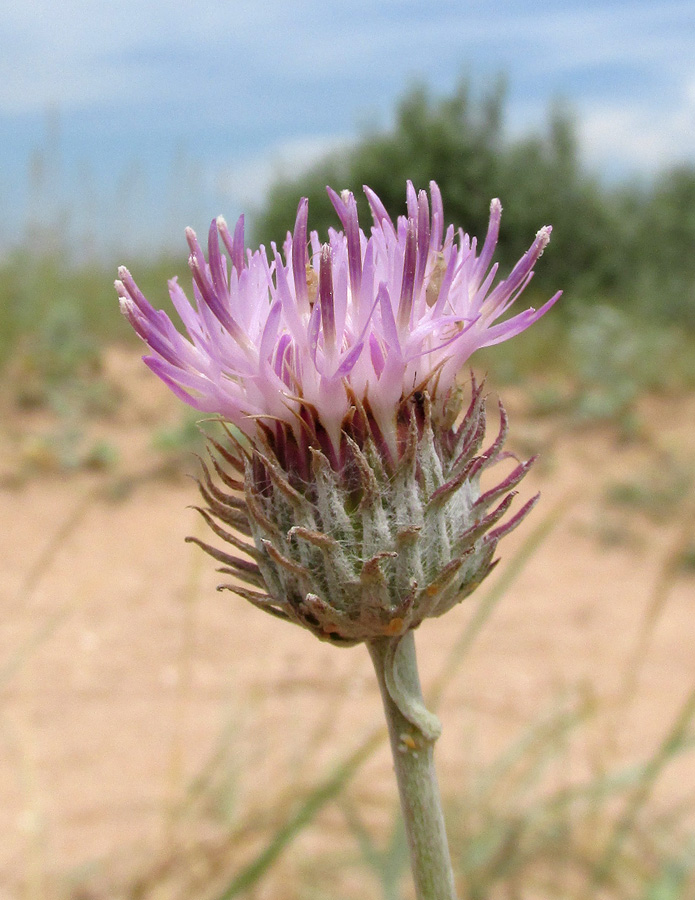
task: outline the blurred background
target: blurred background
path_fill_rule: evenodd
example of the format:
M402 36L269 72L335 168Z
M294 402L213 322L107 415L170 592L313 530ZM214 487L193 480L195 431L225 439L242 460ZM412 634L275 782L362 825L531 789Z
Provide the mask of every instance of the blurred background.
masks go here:
M205 235L212 217L245 214L250 245L283 241L301 196L310 197L310 229L337 225L324 188L374 188L394 216L404 211L406 178L422 189L434 178L442 189L446 220L482 238L492 196L504 207L498 257L506 272L545 223L554 236L521 303L537 305L561 287L565 295L549 316L513 342L476 355L471 363L510 407L514 450L542 455L531 479L545 498L526 534L514 535L487 593L421 632L426 687L440 704L445 727L440 753L461 894L476 898L623 898L690 900L695 894L692 757L695 667L695 7L690 0L549 0L545 4L398 0L286 4L212 0L206 3L4 0L0 5L0 499L3 626L0 630L0 897L361 897L408 898L405 855L366 653L335 650L214 592L217 575L184 535L204 533L186 505L195 502L193 453L202 449L194 412L181 409L139 362L140 346L119 314L113 284L117 264L126 263L153 304L167 306L166 279L176 274L188 286L184 227Z

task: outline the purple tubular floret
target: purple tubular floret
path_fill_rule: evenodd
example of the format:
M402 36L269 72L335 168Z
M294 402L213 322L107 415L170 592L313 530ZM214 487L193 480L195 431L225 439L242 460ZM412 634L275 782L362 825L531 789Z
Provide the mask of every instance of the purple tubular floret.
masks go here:
M240 343L240 330L232 318L223 300L219 296L211 279L208 272L208 267L194 231L189 228L186 232L191 253L189 259L189 264L195 285L198 289L205 304L224 328Z
M361 286L362 268L361 243L356 200L351 192L345 192L345 196L340 196L332 188L327 187L328 195L345 231L347 245L352 296L359 302Z
M281 316L282 310L282 304L280 300L276 300L271 307L262 334L260 343L259 354L261 360L269 360L272 356L273 351L276 345Z
M371 333L369 341L369 348L372 365L377 378L378 380L380 378L384 368L385 362L385 358L379 341L375 333Z
M521 333L537 321L550 307L559 298L560 294L556 294L551 300L538 310L531 307L504 322L488 327L479 346L491 346L509 339Z
M154 317L157 312L146 299L138 287L129 271L126 267L121 266L118 270L120 285L122 285L125 295L120 293L118 280L115 285L120 296L128 296L138 307L144 314Z
M233 258L233 241L228 226L224 217L220 215L216 220L218 231L221 239L229 256L232 261L232 265L234 265Z
M389 348L395 351L400 355L401 351L401 344L399 336L399 332L394 315L388 290L386 284L382 282L379 287L377 294L381 315L382 331L382 335Z
M245 260L244 255L245 251L244 234L244 216L241 215L236 224L234 233L231 257L234 266L239 273L244 268Z
M406 186L406 194L407 216L408 218L417 220L418 214L418 201L416 192L414 186L410 180L408 180Z
M289 375L289 367L287 359L288 354L291 347L291 337L287 334L283 334L280 338L277 345L273 362L273 368L277 377L281 380L288 386L290 382Z
M294 297L292 293L286 271L276 251L275 260L275 268L277 292L281 301L286 325L296 342L302 347L305 342L305 334ZM267 278L271 278L270 271Z
M490 208L490 215L488 229L483 247L476 265L476 277L483 278L489 267L498 241L502 209L499 199L496 198L491 201Z
M203 337L200 320L187 298L183 290L178 283L177 277L174 277L168 281L168 290L170 298L189 335L196 341L200 341Z
M217 225L219 232L228 254L232 263L232 267L240 274L244 267L244 217L242 214L237 221L233 238L230 232L224 217L218 216L217 220Z
M308 262L307 249L308 200L304 197L299 203L292 242L292 265L296 298L301 310L308 306L308 292L306 268Z
M132 317L130 320L140 337L142 337L154 352L167 362L178 369L183 370L185 363L179 348L175 347L156 327L151 327L152 323L143 317L137 324Z
M335 377L343 378L347 376L354 367L362 351L364 344L360 342L347 351L342 358L335 372Z
M430 181L429 185L432 204L432 225L430 237L430 250L437 251L441 249L444 223L444 216L442 199L440 190L435 181Z
M208 245L208 252L209 266L213 289L216 295L220 300L228 303L229 299L229 288L225 266L224 259L220 251L219 242L220 240L217 221L213 220L209 228Z
M367 197L375 223L382 229L386 225L390 231L396 233L392 221L382 202L376 194L366 184L363 189Z
M507 278L495 288L485 303L490 309L495 309L500 306L525 283L532 272L533 267L543 252L549 241L551 228L547 226L539 231L534 241L529 249L516 264Z
M317 368L318 343L321 321L321 308L320 303L315 303L309 321L307 331L307 339L308 351L313 365Z
M433 310L433 319L435 319L443 314L444 307L447 303L459 256L458 248L452 247L447 265Z
M400 297L398 311L398 327L402 331L409 326L413 304L417 261L418 241L416 219L408 218Z
M190 392L181 387L177 379L171 375L165 370L161 360L157 357L144 357L143 361L177 397L194 408L202 412L219 412L210 402L210 397L206 394L197 395Z
M334 297L331 257L331 250L329 244L324 244L321 253L319 277L319 298L324 339L329 349L335 348L336 340Z
M426 192L420 191L418 196L417 219L417 265L415 275L413 295L418 298L422 289L428 258L430 239L430 222L429 205Z
M433 181L428 194L406 184L406 214L393 221L379 197L369 187L364 188L374 222L367 235L359 226L356 198L348 191L327 190L343 230L329 229L328 244L322 244L314 231L308 236L308 201L299 201L293 233L287 237L282 258L273 243L270 262L264 246L252 253L244 247L244 218L240 216L232 234L222 216L209 224L207 258L193 230L186 231L194 292L190 300L175 278L169 282L169 295L188 335L180 334L165 312L152 307L126 268L120 268L116 288L123 313L152 352L147 363L175 393L195 408L227 417L253 438L263 417L272 418L281 439L305 447L308 433L329 435L331 458L340 459L341 428L353 402L366 405L392 456L397 450L397 410L418 384L428 389L435 404L440 393L443 404L460 369L478 348L508 340L538 320L561 297L558 291L538 309L529 308L509 318L504 316L530 282L534 267L550 238L550 227L544 227L504 281L499 281L494 255L500 231L501 203L493 199L486 236L479 250L477 240L445 224L441 193Z
M471 300L471 306L474 311L479 312L485 302L486 297L491 286L497 274L499 264L495 263L490 269L485 279L480 286Z
M197 361L194 348L177 331L165 313L154 309L145 299L128 273L125 272L127 283L121 281L116 283L121 303L121 309L128 319L136 332L155 352L176 366L193 366Z
M189 267L193 273L197 269L205 274L207 267L204 255L199 243L195 231L189 227L185 231L186 237L190 252L189 259Z

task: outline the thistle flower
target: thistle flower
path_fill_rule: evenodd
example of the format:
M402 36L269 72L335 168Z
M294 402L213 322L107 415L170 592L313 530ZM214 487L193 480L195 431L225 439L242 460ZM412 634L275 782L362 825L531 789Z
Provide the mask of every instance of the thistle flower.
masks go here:
M344 645L365 642L372 657L384 705L418 900L455 900L455 887L433 760L433 747L442 726L424 706L417 670L413 631L426 617L441 615L470 593L492 569L498 540L525 517L536 497L504 522L517 485L533 462L520 463L497 484L482 491L480 474L505 457L506 415L501 403L499 436L481 453L486 427L484 393L473 377L467 412L455 376L475 349L509 339L537 320L559 297L509 318L502 318L526 286L551 233L545 226L507 278L493 286L498 266L491 264L500 226L501 204L493 199L487 236L479 253L475 239L444 225L441 195L432 181L430 196L407 185L407 215L393 224L377 195L365 187L374 222L369 238L359 228L355 198L328 190L343 228L322 245L315 233L307 235L308 203L300 201L293 234L287 236L282 257L274 244L270 263L264 250L245 251L242 217L232 235L221 218L210 224L207 262L194 232L187 230L196 307L192 307L174 278L169 293L190 338L182 337L166 314L151 307L125 268L116 284L123 312L152 351L145 362L183 401L224 420L228 441L210 440L210 463L204 463L200 488L206 507L198 509L215 534L232 549L222 550L194 538L235 580L226 587L276 616L305 626L320 638Z
M507 278L495 284L498 266L491 263L500 228L501 204L492 200L488 232L479 253L475 238L445 226L440 189L431 181L430 197L407 184L407 214L394 224L376 194L365 187L374 222L369 237L360 229L354 195L327 190L344 230L330 230L327 244L308 231L308 201L300 201L293 233L287 235L282 255L272 243L270 262L264 248L245 250L243 216L231 233L222 217L210 224L207 262L194 231L187 229L195 306L191 305L175 278L169 282L170 296L189 336L181 335L164 311L153 309L124 267L116 284L123 312L152 352L144 361L181 399L203 412L215 414L241 432L242 440L230 430L228 445L212 441L211 465L204 465L201 489L207 507L200 511L217 535L248 559L201 543L236 581L227 587L271 613L303 625L322 638L346 645L406 633L428 616L440 615L469 593L491 571L496 543L530 510L531 501L504 524L499 524L529 463L520 464L496 486L481 493L480 474L502 458L507 419L502 408L500 433L488 451L480 452L486 426L483 390L474 380L467 413L461 418L463 399L455 378L475 349L508 340L539 319L561 295L509 318L502 318L527 285L552 231L544 226Z

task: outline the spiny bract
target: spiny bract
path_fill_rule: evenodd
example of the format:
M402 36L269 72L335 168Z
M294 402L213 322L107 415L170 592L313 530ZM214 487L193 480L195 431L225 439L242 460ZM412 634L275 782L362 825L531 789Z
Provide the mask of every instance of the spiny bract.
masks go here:
M235 576L235 583L220 586L233 591L270 613L305 626L320 638L344 645L402 634L427 618L441 615L469 595L492 570L498 540L516 526L536 502L535 496L502 525L496 525L512 503L515 488L533 462L520 463L500 483L480 494L480 475L506 455L502 450L507 428L506 414L500 403L500 430L492 446L480 453L485 431L485 400L482 387L473 382L472 397L466 416L454 426L434 428L428 392L420 392L403 402L400 413L403 448L393 469L385 465L363 409L358 411L359 428L351 426L344 435L346 450L342 465L336 469L320 449L311 448L311 478L306 482L281 466L269 435L251 450L229 433L231 449L212 439L211 463L226 490L217 487L207 464L200 485L207 506L199 510L217 536L245 554L248 559L191 538L224 565L220 572ZM458 392L452 396L449 414L454 415L461 398Z

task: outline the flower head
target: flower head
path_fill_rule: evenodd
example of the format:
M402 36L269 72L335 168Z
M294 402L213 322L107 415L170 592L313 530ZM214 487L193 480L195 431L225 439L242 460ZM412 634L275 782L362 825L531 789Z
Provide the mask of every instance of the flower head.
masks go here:
M204 464L200 487L206 506L199 510L217 537L233 549L220 550L194 538L235 580L226 586L268 612L302 625L320 637L343 645L400 635L457 604L491 572L498 540L521 521L537 498L501 522L530 463L520 463L494 486L482 490L480 475L505 457L506 416L500 404L500 434L485 451L485 397L474 379L466 413L455 377L475 349L509 339L537 320L561 295L509 318L503 316L525 288L552 229L544 227L507 278L494 285L498 267L492 261L500 224L501 204L493 199L487 235L480 251L475 239L444 225L441 195L432 181L430 197L407 184L407 215L393 223L376 194L365 188L374 221L369 238L360 228L353 194L328 191L344 231L330 231L327 244L307 232L308 202L300 201L293 234L287 236L282 256L273 244L270 262L263 247L254 253L244 248L243 217L231 234L222 218L210 224L207 261L192 229L187 231L195 306L191 305L175 278L169 284L171 298L189 336L181 335L164 312L152 308L124 267L116 284L122 309L151 351L145 362L182 400L239 428L248 441L229 430L226 444L211 439L211 464Z
M435 182L430 183L430 196L407 185L407 214L394 224L376 194L365 187L374 222L368 238L359 225L355 197L349 192L328 191L344 230L330 231L328 243L321 244L316 233L307 234L308 201L300 201L293 233L288 234L281 254L273 243L270 261L263 247L254 252L245 249L243 216L232 234L221 217L210 224L207 262L194 231L187 229L195 306L191 305L175 278L169 282L170 296L189 336L181 336L165 312L151 307L126 268L121 268L116 286L124 313L151 350L145 362L179 397L203 412L218 414L255 440L260 423L280 431L292 442L302 443L308 428L335 463L340 453L344 430L357 405L365 409L393 460L398 456L398 411L401 400L427 388L434 405L445 399L464 363L476 349L510 339L541 317L560 296L558 292L538 310L530 308L508 319L502 318L532 278L534 266L549 241L551 228L544 226L507 278L494 285L498 265L492 263L502 214L499 199L491 202L489 226L483 246L452 226L445 229L441 195Z

